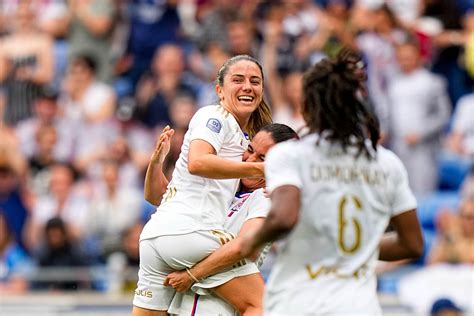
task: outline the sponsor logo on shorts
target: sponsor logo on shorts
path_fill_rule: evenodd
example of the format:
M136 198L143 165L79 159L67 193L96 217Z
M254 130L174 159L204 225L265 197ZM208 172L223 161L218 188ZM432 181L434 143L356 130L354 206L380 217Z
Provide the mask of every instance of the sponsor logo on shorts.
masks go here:
M144 290L136 289L135 291L135 295L141 296L149 298L152 298L153 294L152 295L152 291L148 290Z
M206 126L212 131L216 133L219 133L222 127L222 126L221 122L217 119L213 118L210 118L207 123Z

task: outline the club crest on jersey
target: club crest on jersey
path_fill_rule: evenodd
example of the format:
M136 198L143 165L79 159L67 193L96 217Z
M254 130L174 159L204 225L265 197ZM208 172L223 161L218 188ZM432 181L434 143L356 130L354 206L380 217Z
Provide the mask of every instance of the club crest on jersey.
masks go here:
M213 118L210 118L207 122L206 126L212 131L216 133L219 133L222 127L222 126L221 122L217 119Z

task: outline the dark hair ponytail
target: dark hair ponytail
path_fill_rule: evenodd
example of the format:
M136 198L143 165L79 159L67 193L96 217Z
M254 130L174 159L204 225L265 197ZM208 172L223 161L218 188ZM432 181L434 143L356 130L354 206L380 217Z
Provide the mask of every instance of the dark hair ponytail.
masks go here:
M343 49L335 59L324 59L310 68L304 75L303 86L303 105L302 110L304 118L311 132L316 132L320 133L325 130L331 131L329 139L340 142L345 150L349 144L354 144L353 137L360 151L371 157L371 150L366 147L366 139L370 139L372 149L375 151L380 132L377 118L364 100L356 96L361 86L360 76L355 72L356 66L354 57L356 53L348 49Z

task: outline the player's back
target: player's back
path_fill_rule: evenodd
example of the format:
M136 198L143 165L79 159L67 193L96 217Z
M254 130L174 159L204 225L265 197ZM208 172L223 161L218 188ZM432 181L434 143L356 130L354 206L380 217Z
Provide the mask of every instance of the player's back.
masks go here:
M307 310L326 312L344 311L345 306L350 306L350 312L360 311L374 313L380 312L376 300L374 268L378 255L378 245L390 218L396 211L413 209L412 195L405 203L403 195L397 192L400 173L404 171L397 156L382 147L370 158L354 146L349 146L345 152L340 145L334 144L313 134L299 141L285 143L274 147L267 156L266 172L268 185L270 190L285 184L293 184L300 188L301 196L301 204L298 223L290 234L282 244L270 277L267 293L266 308L281 301L291 302L294 307L309 306L300 310L302 315Z

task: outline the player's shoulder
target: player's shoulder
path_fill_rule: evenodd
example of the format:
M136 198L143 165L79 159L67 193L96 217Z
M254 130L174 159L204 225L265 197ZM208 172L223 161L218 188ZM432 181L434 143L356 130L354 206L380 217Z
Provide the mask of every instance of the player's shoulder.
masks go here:
M225 110L222 106L218 105L208 105L210 106L205 106L201 108L197 111L193 117L192 123L197 124L201 122L213 130L218 133L229 121L231 114Z
M401 168L404 168L402 162L398 156L392 151L378 144L377 149L377 161L378 161L380 165L384 166L386 168L398 170Z
M277 144L272 147L267 155L267 161L269 157L286 157L287 159L291 159L291 157L300 157L304 155L307 151L311 151L315 146L317 138L313 135L309 135L299 139L291 139Z
M224 112L222 107L219 105L210 105L202 107L201 108L197 110L195 116L201 117L210 116L222 117L224 116Z

